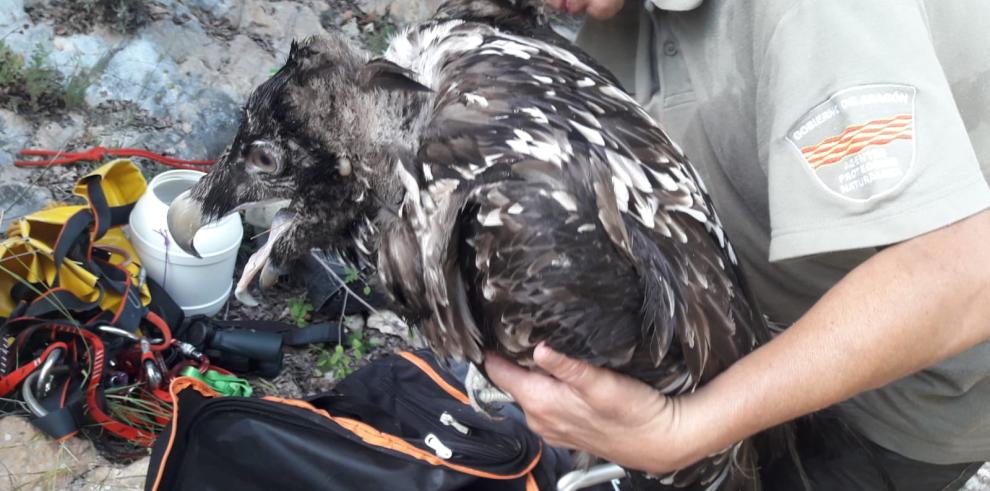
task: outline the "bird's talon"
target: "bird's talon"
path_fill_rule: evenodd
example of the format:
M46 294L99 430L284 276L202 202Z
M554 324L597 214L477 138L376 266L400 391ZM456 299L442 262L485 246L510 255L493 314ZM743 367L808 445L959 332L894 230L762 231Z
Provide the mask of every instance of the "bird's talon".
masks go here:
M501 408L501 404L514 402L513 398L508 394L495 387L480 371L474 363L470 363L465 380L465 389L467 393L471 407L476 411L481 413L493 419L500 419L497 414Z

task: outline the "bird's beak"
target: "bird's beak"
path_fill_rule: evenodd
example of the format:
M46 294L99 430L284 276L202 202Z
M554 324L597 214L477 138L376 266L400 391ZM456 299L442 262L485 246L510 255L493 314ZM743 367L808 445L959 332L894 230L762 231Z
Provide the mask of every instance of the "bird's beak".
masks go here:
M178 246L187 253L198 258L202 257L196 250L193 242L196 234L203 226L202 202L192 198L188 190L181 194L170 204L167 214L167 225L170 233Z

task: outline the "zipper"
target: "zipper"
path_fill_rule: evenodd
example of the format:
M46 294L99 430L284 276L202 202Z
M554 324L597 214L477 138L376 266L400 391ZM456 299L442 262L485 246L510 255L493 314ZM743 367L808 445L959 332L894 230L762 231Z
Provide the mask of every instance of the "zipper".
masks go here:
M465 435L469 435L470 429L466 426L462 424L458 421L448 412L444 411L439 418L440 422L446 426L451 426L462 434Z
M426 445L432 449L438 457L445 460L449 460L453 455L452 449L448 448L434 433L428 434L424 440Z
M452 450L452 460L481 461L489 460L508 461L507 455L511 453L513 458L521 454L522 446L513 438L494 431L468 426L457 420L458 425L469 431L465 433L452 424L453 431L447 432L442 440L443 444ZM407 417L414 417L421 423L421 427L429 428L439 422L443 424L443 416L437 417L426 416L420 407L412 403L408 399L396 397L396 405L404 410ZM450 420L456 421L451 414ZM480 440L486 444L478 443Z

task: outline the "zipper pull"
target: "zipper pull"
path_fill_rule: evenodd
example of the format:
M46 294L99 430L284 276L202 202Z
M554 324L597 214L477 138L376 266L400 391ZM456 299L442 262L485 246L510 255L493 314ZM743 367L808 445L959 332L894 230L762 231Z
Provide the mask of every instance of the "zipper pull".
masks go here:
M451 458L453 453L451 449L444 444L435 434L429 433L425 439L425 444L435 451L437 456L443 460L447 460Z
M469 435L470 429L466 426L457 421L449 412L445 411L440 415L440 422L446 426L451 426L459 432L464 435Z

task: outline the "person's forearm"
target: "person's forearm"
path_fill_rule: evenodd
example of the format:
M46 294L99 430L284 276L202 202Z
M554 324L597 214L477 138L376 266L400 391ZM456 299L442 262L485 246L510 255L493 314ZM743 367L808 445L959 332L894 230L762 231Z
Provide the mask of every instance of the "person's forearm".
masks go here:
M680 400L682 423L709 436L697 453L698 458L764 429L842 401L864 391L879 387L990 339L990 269L985 248L990 241L990 215L987 211L956 224L883 250L851 272L794 325L771 342L738 362L703 388Z

